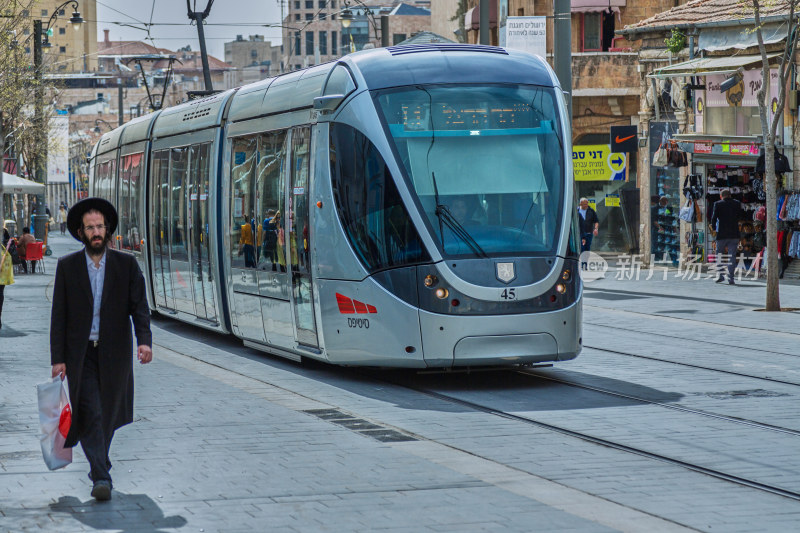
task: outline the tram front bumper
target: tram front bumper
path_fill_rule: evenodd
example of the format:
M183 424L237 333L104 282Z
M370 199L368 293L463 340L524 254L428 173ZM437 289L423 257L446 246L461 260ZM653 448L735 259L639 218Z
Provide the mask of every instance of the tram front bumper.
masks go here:
M576 357L581 350L581 305L580 301L567 308L551 312L531 314L487 316L453 316L420 311L420 322L425 365L430 368L501 365L515 365L567 360Z

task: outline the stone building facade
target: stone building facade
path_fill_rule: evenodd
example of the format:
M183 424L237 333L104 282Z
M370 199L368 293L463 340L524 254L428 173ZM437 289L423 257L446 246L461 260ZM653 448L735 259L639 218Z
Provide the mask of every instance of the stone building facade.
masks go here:
M225 62L238 69L243 69L247 67L262 67L258 69L268 75L280 73L281 59L280 46L273 46L270 41L265 41L263 35L251 35L245 40L242 35L237 35L236 40L224 43Z
M51 46L45 49L44 62L49 65L48 70L60 72L90 72L96 70L97 66L96 54L97 50L97 15L96 0L80 0L79 11L84 21L76 32L69 20L72 15L72 5L60 8L52 25L52 35L47 39ZM64 0L35 0L28 8L17 7L17 12L23 19L22 39L25 43L25 51L29 54L33 63L33 42L26 38L33 32L33 22L36 18L42 21L44 31L56 9Z

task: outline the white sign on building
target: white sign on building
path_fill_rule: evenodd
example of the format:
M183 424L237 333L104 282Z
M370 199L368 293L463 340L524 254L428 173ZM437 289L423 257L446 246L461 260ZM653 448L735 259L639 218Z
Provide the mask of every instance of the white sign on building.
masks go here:
M55 116L51 120L48 149L47 176L48 184L59 183L69 183L69 121L68 117L62 116Z
M520 50L546 58L546 16L525 16L523 17L508 17L506 22L505 31L505 47Z

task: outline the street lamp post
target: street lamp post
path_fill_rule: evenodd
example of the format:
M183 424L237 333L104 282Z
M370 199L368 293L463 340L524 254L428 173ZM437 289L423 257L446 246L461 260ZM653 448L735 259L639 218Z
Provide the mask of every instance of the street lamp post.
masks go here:
M42 59L43 47L49 48L51 46L47 33L57 18L61 8L71 4L74 10L70 20L74 30L78 30L83 21L79 11L77 0L68 0L55 8L45 28L40 19L34 20L33 38L34 42L34 77L35 83L34 106L34 123L36 127L36 144L37 148L34 165L36 178L45 186L45 193L37 196L37 208L34 220L34 234L37 239L46 241L46 226L49 218L46 213L45 199L47 192L47 136L44 131L43 94Z

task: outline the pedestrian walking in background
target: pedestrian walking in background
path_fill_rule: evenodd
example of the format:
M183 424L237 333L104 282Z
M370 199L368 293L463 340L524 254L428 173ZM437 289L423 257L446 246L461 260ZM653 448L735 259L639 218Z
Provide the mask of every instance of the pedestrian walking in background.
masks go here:
M733 277L735 267L735 260L740 238L738 222L741 216L741 205L739 201L732 199L730 189L725 188L720 191L721 200L714 203L711 219L711 227L716 230L716 259L718 276L715 282L720 283L725 280L721 270L723 259L727 259L728 284L735 285Z
M578 210L579 216L579 224L581 236L581 252L590 251L593 237L598 235L599 231L599 220L595 212L589 205L588 198L580 198Z
M88 198L76 204L68 211L67 226L72 236L84 243L84 249L60 258L57 266L54 285L50 335L52 376L65 375L69 378L73 423L67 436L65 446L73 447L80 442L91 468L89 476L93 483L92 496L99 500L111 499L112 481L110 474L109 450L115 430L133 421L133 370L131 318L138 345L138 358L141 363L149 363L152 358L152 338L143 277L134 256L111 249L108 245L117 226L118 217L113 205L101 198Z
M8 243L10 239L10 235L7 229L3 228L2 246L0 244L0 329L2 329L2 313L4 301L4 290L6 285L10 285L14 283L13 270L13 263L11 255L7 249Z
M57 221L60 225L60 233L64 236L66 232L67 220L67 211L66 207L63 203L59 209L57 217Z

